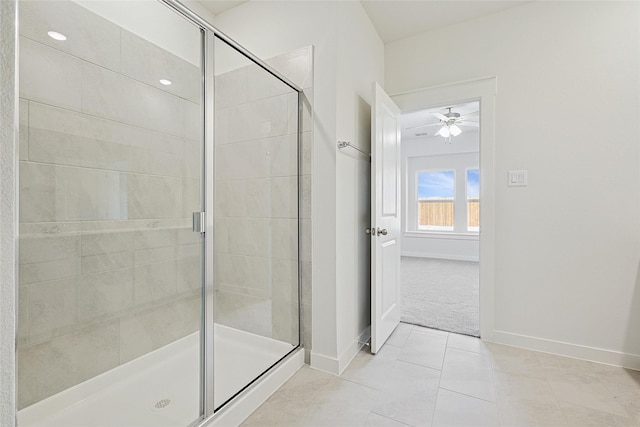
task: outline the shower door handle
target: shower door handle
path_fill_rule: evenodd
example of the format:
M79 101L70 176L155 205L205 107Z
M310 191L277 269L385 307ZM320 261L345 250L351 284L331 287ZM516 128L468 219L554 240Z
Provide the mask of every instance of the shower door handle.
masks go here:
M205 233L206 228L205 219L205 212L193 212L193 221L192 230L197 233Z

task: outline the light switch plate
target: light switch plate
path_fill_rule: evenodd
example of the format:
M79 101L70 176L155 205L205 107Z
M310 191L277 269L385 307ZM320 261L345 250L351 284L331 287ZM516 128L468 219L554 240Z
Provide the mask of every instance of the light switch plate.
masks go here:
M527 170L509 170L508 173L508 186L527 186L528 184Z

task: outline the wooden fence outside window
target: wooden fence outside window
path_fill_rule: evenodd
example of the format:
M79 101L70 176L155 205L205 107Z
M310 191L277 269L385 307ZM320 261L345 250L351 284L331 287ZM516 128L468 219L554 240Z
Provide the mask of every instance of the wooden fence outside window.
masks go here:
M454 226L454 200L421 200L417 202L419 206L418 225L421 226L450 227ZM468 199L467 203L468 221L468 227L479 227L479 199Z

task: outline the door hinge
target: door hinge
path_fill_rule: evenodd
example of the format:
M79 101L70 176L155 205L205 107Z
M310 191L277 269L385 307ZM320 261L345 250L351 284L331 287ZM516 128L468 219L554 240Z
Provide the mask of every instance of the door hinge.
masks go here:
M205 233L206 227L206 221L205 212L193 212L193 223L192 228L194 232L201 233Z

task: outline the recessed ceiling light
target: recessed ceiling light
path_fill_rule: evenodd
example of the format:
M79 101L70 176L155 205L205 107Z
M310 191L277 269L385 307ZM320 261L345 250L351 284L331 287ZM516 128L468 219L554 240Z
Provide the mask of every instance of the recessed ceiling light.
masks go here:
M173 83L169 80L165 79L160 79L159 82L164 85L167 86L172 84Z
M67 38L65 35L58 32L52 31L50 31L47 33L49 37L53 38L54 40L63 41L67 40Z

